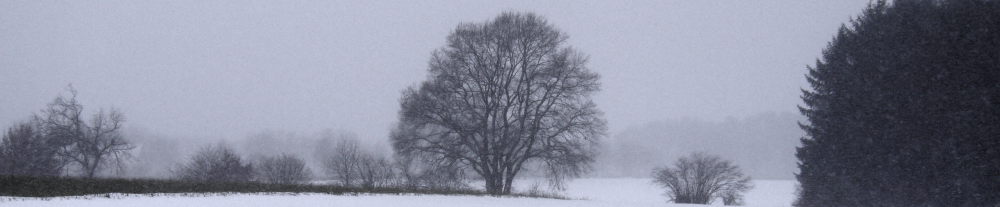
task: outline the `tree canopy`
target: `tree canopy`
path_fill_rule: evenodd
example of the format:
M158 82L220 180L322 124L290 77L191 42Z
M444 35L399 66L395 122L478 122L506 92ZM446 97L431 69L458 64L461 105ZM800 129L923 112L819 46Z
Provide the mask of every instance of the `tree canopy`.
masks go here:
M605 131L605 120L589 96L599 90L598 75L586 67L586 56L565 45L566 36L541 17L530 13L511 13L507 12L485 23L460 24L447 39L447 46L434 52L429 65L429 78L417 87L406 90L401 101L400 121L392 136L394 147L399 153L418 153L426 155L436 162L459 163L485 178L487 192L494 194L509 194L513 179L527 166L540 166L555 181L584 172L593 160L595 144Z

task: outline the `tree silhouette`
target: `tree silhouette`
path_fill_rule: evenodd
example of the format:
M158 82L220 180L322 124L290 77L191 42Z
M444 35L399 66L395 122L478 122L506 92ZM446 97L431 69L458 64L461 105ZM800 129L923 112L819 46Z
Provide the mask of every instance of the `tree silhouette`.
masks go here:
M796 206L994 206L1000 202L1000 114L1000 23L1000 2L988 0L951 1L935 0L874 2L849 26L844 26L823 52L822 60L809 69L808 80L812 88L803 92L804 107L800 109L809 120L801 126L807 133L796 155L800 161L798 179L802 187Z

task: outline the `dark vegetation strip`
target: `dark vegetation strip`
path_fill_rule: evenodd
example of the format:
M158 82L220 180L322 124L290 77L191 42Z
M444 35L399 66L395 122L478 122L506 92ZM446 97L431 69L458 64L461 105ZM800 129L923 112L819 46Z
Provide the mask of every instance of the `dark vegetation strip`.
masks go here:
M23 176L0 175L0 196L35 197L79 196L85 195L115 193L134 194L177 193L323 193L336 195L361 193L384 194L418 194L441 195L464 195L487 196L486 192L475 190L416 189L391 187L385 188L371 188L348 187L333 185L291 185L256 183L257 182L239 183L198 182L173 180L137 179L75 178L71 177L45 177ZM567 199L561 196L551 195L528 194L511 194L510 197L522 197Z

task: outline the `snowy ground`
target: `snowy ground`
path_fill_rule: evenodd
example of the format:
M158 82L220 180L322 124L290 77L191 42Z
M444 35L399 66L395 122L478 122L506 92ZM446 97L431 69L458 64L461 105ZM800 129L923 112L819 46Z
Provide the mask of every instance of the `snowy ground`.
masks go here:
M579 179L569 183L566 190L563 194L571 198L578 198L596 201L604 201L618 203L622 206L666 206L667 198L663 195L664 191L659 187L653 184L650 179L627 178L607 178L605 179ZM795 198L795 190L796 180L754 180L755 188L745 195L746 206L759 207L789 207ZM721 206L721 201L713 204Z
M242 207L265 206L381 206L448 207L452 206L473 207L526 207L530 206L567 207L657 206L664 207L699 206L702 205L687 205L667 204L661 190L655 186L647 179L621 178L596 178L592 179L579 179L569 183L567 191L562 194L578 200L565 200L530 198L501 198L485 196L402 195L372 195L340 196L321 194L245 194L186 196L171 194L153 196L139 195L128 195L65 197L42 200L38 199L0 198L0 206L140 206L144 207L177 206L191 207L206 206L235 206ZM794 198L795 181L775 180L754 181L756 187L746 196L747 206L760 207L778 207L789 206Z

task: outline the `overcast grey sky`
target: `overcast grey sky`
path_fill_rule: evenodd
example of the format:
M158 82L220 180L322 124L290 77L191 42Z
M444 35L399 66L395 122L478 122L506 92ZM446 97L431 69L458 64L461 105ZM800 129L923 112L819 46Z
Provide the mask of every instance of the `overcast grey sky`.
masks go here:
M590 67L602 75L603 89L594 99L605 113L612 134L627 127L657 120L681 117L714 120L760 113L796 111L807 65L812 64L840 25L863 10L869 0L703 1L219 1L0 1L0 124L7 126L41 109L72 82L88 111L111 106L121 109L128 118L128 125L168 136L237 138L266 129L312 133L326 128L353 131L367 139L384 139L396 119L400 91L423 80L431 51L444 45L446 35L460 23L485 21L504 11L529 11L547 17L550 23L570 35L569 44L590 56Z

